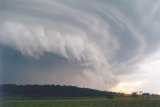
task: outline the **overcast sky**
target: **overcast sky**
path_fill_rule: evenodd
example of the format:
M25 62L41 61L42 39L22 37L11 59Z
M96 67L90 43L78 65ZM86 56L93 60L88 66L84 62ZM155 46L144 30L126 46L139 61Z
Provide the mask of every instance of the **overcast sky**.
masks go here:
M129 92L141 90L145 92L156 93L160 93L160 48L160 0L0 0L0 77L1 75L0 84L12 83L19 84L50 84L73 85L98 89L103 90L119 91L124 92Z

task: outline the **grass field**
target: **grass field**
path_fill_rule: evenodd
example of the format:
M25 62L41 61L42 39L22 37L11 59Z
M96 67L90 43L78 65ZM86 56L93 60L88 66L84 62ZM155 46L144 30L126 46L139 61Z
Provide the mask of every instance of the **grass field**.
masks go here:
M158 99L103 99L98 98L96 99L67 99L51 100L19 100L2 100L1 103L2 104L1 107L160 107L160 100Z

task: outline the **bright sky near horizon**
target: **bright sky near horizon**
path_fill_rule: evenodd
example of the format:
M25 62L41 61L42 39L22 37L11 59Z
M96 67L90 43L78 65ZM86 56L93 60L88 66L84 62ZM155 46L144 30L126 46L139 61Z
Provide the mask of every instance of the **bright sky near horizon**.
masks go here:
M0 0L0 79L0 84L6 84L10 83L19 84L50 84L73 85L103 90L107 90L130 93L134 91L140 91L154 93L160 93L160 24L160 0L88 0L81 1L83 0Z

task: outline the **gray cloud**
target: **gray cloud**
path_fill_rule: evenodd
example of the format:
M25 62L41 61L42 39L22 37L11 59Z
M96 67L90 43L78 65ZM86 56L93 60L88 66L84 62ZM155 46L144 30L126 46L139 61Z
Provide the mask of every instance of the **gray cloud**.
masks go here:
M9 48L6 50L12 50L11 52L7 52L12 54L14 51L18 58L4 56L2 62L4 65L2 72L5 75L3 80L8 82L13 81L17 82L23 80L24 83L49 83L72 84L76 85L102 89L107 89L115 85L119 81L117 76L121 75L130 74L137 71L137 62L143 60L148 54L153 52L159 48L159 43L160 37L158 36L159 32L159 21L157 17L159 17L159 4L158 0L153 1L145 0L141 0L129 1L125 0L115 1L108 0L108 1L99 0L81 2L77 0L64 0L60 1L46 0L45 1L31 0L24 1L16 0L0 0L0 44L2 48L2 56L7 53L4 48ZM18 73L22 78L17 80L13 72ZM7 80L5 79L12 74L13 79ZM9 64L10 68L6 68ZM14 65L18 63L19 66ZM12 61L16 61L13 64Z

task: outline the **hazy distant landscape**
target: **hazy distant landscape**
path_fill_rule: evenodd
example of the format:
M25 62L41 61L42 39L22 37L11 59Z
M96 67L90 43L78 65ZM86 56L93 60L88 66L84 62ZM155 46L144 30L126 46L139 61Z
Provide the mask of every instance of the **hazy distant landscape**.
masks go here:
M6 84L4 85L0 85L0 94L2 97L2 99L18 99L23 98L21 99L31 98L29 99L36 98L40 98L38 99L45 98L59 98L64 97L68 98L72 97L73 98L80 97L84 98L83 97L89 98L90 97L103 97L111 99L114 98L115 95L116 97L116 93L114 92L110 92L97 90L86 88L82 88L74 86L69 86L53 85L20 85L10 84Z
M141 93L141 96L137 93L128 94L112 92L102 91L86 88L81 88L73 86L69 86L51 85L21 85L8 84L4 85L0 85L0 91L2 96L1 101L2 107L159 107L160 103L160 96L155 94L156 95L151 95L148 93Z

